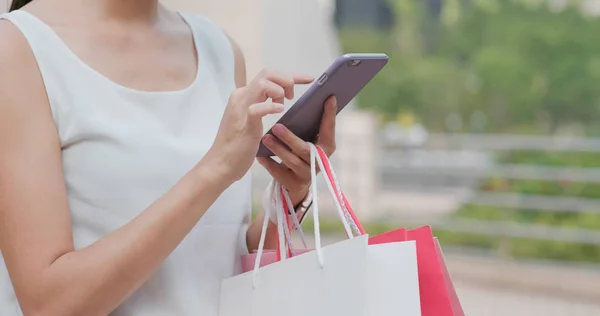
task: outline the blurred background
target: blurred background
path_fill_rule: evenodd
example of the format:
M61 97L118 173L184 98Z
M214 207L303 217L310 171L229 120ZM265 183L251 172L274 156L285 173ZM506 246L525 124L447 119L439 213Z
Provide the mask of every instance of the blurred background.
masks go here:
M164 0L171 7L209 16L219 23L244 49L250 79L263 67L319 75L341 53L384 52L390 56L389 64L338 117L338 149L333 162L345 192L369 233L376 234L399 227L432 226L440 240L466 315L600 315L600 0ZM322 224L329 240L341 239L342 227L330 213ZM254 178L257 207L269 177L257 167ZM331 207L330 200L323 198L324 208ZM266 129L278 118L273 116L267 123Z
M264 66L319 75L339 54L353 52L385 52L391 57L388 65L338 117L338 148L333 163L347 195L371 235L404 226L432 225L441 242L448 265L467 315L600 315L600 0L185 0L169 0L169 5L211 16L244 48L251 78ZM331 216L321 224L330 241L342 238L340 224ZM256 167L255 185L257 206L269 178Z

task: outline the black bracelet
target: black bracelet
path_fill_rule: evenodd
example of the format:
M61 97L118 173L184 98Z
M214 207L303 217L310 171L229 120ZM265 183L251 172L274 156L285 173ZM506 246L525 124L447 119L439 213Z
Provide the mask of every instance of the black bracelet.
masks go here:
M309 191L306 197L299 203L294 207L294 210L297 217L299 213L301 217L298 219L301 224L305 217L305 216L312 205L313 201L311 192Z

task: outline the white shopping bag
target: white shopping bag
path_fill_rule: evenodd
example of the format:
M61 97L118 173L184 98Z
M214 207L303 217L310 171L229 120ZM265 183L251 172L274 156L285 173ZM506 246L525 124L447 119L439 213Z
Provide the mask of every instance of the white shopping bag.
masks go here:
M395 316L399 315L408 316L421 316L416 250L416 241L407 241L401 242L372 245L368 246L367 253L367 267L366 271L367 285L366 292L367 298L366 305L369 316Z
M255 270L224 280L221 289L219 316L226 316L276 316L286 315L293 316L328 316L337 315L352 316L421 315L420 308L416 253L416 246L414 242L401 242L368 246L367 234L353 237L357 226L338 199L339 185L327 182L349 239L321 248L320 239L316 182L316 161L322 170L326 170L318 153L319 149L311 144L311 166L313 202L313 212L315 227L315 250L288 259L284 247L280 247L279 253L282 260L259 268L263 251L267 220L266 215L255 264ZM289 236L289 232L285 231L284 214L278 210L281 203L276 203L278 220L279 245L285 245L284 237ZM277 185L274 196L279 197Z

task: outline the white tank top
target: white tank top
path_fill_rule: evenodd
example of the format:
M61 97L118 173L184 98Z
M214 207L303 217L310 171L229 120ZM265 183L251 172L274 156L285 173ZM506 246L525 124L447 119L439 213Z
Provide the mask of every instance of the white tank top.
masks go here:
M9 20L19 28L30 44L43 77L61 144L64 173L67 188L76 250L87 246L130 221L169 189L202 158L213 142L230 93L235 88L233 51L227 36L211 21L195 15L181 14L192 30L198 55L198 72L195 81L183 90L163 92L144 92L124 87L108 79L88 66L71 51L50 27L34 16L23 11L14 11L0 17ZM246 177L232 185L212 206L185 239L142 287L111 315L124 316L155 316L177 315L212 316L218 314L220 281L238 272L240 265L238 258L247 251L245 236L251 209L251 181L249 172ZM0 255L0 316L21 315L4 262Z

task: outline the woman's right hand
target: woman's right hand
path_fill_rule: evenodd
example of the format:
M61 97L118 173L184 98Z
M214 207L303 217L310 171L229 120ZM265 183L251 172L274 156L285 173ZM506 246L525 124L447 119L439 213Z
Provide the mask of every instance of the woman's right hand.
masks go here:
M237 181L245 175L252 165L259 147L263 132L262 118L269 114L281 113L284 109L283 102L285 98L294 99L294 85L299 84L309 84L315 79L311 76L302 75L290 76L269 70L264 70L246 86L236 89L231 95L215 140L207 155L213 161L220 166L226 177L231 181Z

